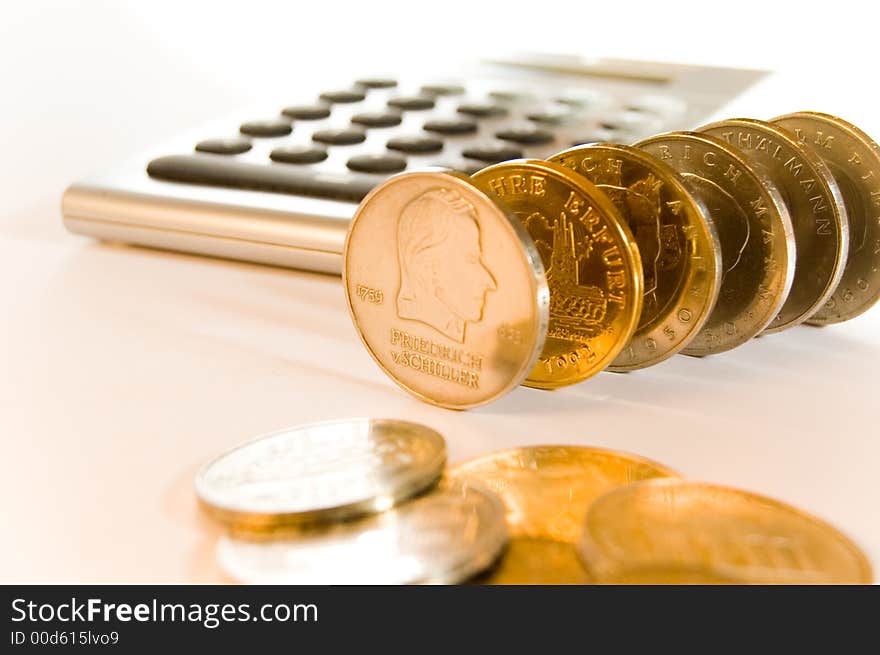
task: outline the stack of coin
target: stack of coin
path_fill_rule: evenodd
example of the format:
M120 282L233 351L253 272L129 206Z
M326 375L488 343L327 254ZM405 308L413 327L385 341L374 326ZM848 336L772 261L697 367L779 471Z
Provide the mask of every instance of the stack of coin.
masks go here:
M345 248L343 274L350 315L366 348L391 379L422 400L444 407L462 409L487 403L519 385L552 389L582 381L603 370L630 371L654 365L678 353L700 356L728 351L761 334L777 332L802 323L821 325L849 320L867 310L880 296L880 149L867 135L839 117L802 111L770 120L729 119L688 132L660 134L630 146L606 143L577 146L544 160L518 160L495 164L468 177L448 171L409 172L388 179L365 198L352 221Z
M247 583L352 584L455 583L466 579L494 563L508 541L502 504L493 493L474 483L446 483L438 487L445 463L445 441L438 433L424 426L403 421L358 419L308 425L268 435L228 452L206 465L197 476L195 486L201 506L229 530L217 545L219 565L234 579Z
M404 421L359 419L309 425L268 435L226 453L204 467L196 478L196 492L204 509L229 529L216 546L220 565L236 581L265 584L376 584L476 582L486 584L870 583L871 567L857 547L833 527L788 505L739 490L684 480L666 466L626 453L586 447L544 445L494 452L460 464L445 472L444 438L429 428Z

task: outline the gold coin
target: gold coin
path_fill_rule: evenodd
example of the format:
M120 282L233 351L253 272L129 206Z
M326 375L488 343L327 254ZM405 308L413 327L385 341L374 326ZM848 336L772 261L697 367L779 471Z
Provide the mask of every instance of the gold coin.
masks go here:
M670 578L685 581L724 581L760 584L871 583L871 568L864 554L845 536L823 521L784 503L744 491L706 483L681 480L651 480L611 491L593 504L587 515L580 552L592 575L603 581Z
M795 248L792 223L781 195L766 175L755 170L737 150L722 140L710 135L690 132L676 132L651 137L635 145L658 158L681 174L691 190L703 200L715 224L722 250L722 281L716 305L702 329L681 352L701 356L722 352L737 347L757 335L773 320L786 298L794 276Z
M601 449L575 446L533 446L495 452L458 464L447 471L447 478L458 481L475 481L494 491L501 499L505 507L506 519L511 538L511 548L486 581L492 583L529 584L533 583L552 584L565 580L572 583L581 583L586 580L585 573L577 562L574 548L582 533L584 517L593 501L604 493L621 485L656 477L677 476L675 472L655 462L624 453Z
M639 253L631 232L611 201L589 181L559 164L537 160L519 160L494 165L476 173L472 178L482 188L495 193L523 222L541 255L550 291L550 319L546 343L537 363L524 382L526 386L550 389L582 381L601 371L612 362L631 337L638 323L642 301L642 274Z
M394 176L375 188L360 204L351 223L344 250L343 281L350 314L360 337L375 361L399 386L424 401L447 408L462 409L488 403L519 385L534 366L544 344L548 319L549 294L540 255L520 222L490 195L478 189L465 176L446 172L415 172Z
M830 297L843 274L849 242L847 214L839 188L824 162L812 150L803 147L781 127L755 119L729 119L701 127L698 131L720 137L739 150L757 167L770 177L782 195L793 221L797 259L792 287L781 309L764 332L772 334L803 322L821 308Z
M675 171L650 155L632 147L612 144L593 144L564 151L549 158L583 175L606 193L627 221L636 241L642 261L644 281L643 302L639 324L631 340L608 368L614 371L626 371L647 367L664 360L683 349L702 327L715 305L721 280L721 256L716 231L705 207L684 185Z
M799 144L813 149L828 166L841 191L849 221L849 252L843 275L830 298L807 322L820 325L843 322L861 314L875 304L880 296L880 146L858 128L839 118L825 114L810 112L799 112L775 118L769 121L793 133Z

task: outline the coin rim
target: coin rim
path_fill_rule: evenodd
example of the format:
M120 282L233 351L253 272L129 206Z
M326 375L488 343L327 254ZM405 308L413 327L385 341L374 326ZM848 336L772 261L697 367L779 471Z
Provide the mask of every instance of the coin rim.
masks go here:
M800 154L810 166L814 177L832 199L830 210L838 229L839 245L832 276L819 296L804 312L786 322L777 325L769 324L761 334L774 334L805 322L814 314L819 311L834 293L844 273L849 251L849 224L847 210L839 187L830 170L820 156L812 149L803 147L788 130L770 121L748 118L729 118L698 127L695 131L700 132L715 128L731 127L735 128L743 127L765 132L784 142L791 149ZM755 159L754 163L767 168L761 161ZM748 157L748 150L738 149ZM781 312L788 300L788 296L779 311ZM789 213L794 225L791 207ZM796 263L795 268L795 277L798 268Z
M587 374L564 380L533 380L531 376L536 366L534 365L522 384L528 387L549 390L576 384L592 377L606 369L619 354L632 337L640 319L643 299L643 278L641 258L633 236L626 222L612 202L599 188L583 176L557 163L544 160L527 158L504 161L487 167L472 175L471 179L493 172L510 168L515 169L525 167L541 171L546 175L556 175L564 179L565 183L580 189L583 195L612 219L605 222L617 232L617 236L625 247L621 249L622 257L626 258L635 273L635 279L630 278L634 288L635 306L624 329L600 361L604 365L590 368ZM548 328L549 326L549 287L548 289ZM484 189L482 183L474 182ZM539 356L545 352L543 347Z
M429 170L405 172L394 175L375 187L364 197L351 220L345 239L343 251L342 281L349 315L361 342L382 371L398 386L422 401L446 409L463 410L485 405L505 395L520 385L535 365L543 349L549 324L549 290L541 257L526 229L519 220L498 198L495 194L478 186L465 174L449 169L433 168ZM348 268L351 240L357 221L374 196L404 178L408 179L417 176L435 177L439 175L447 176L460 183L464 183L477 194L481 194L505 217L513 235L522 246L523 261L531 271L532 291L535 298L535 341L528 359L506 385L491 396L472 402L455 403L439 401L407 385L390 371L376 354L362 333L354 309L349 287Z
M260 435L222 453L201 466L194 479L194 488L199 506L211 517L235 530L262 532L284 527L308 526L320 523L350 519L375 514L393 507L431 487L442 478L447 456L445 439L438 431L419 423L404 420L383 418L356 417L312 422L283 429ZM209 486L205 479L211 468L223 459L258 442L294 432L329 426L354 424L365 423L371 427L380 424L406 425L419 431L432 440L437 440L440 446L435 461L426 463L424 476L415 470L405 476L404 480L386 495L372 497L340 505L295 512L288 511L270 512L248 511L211 502L205 493Z
M867 556L851 538L831 523L813 514L785 502L761 494L727 485L686 478L654 478L633 483L616 488L597 498L591 506L585 518L583 533L577 547L579 555L587 568L603 579L609 576L622 574L631 569L620 556L611 556L605 553L597 546L590 533L590 518L600 504L609 502L609 498L625 493L635 494L643 487L691 486L709 488L713 490L740 495L773 506L814 524L818 524L824 532L831 534L850 552L859 571L861 584L873 584L873 571ZM715 564L707 567L711 573L726 577L735 577L739 584L768 584L728 575L724 572L716 570Z
M569 148L551 156L549 161L554 161L563 156L572 156L582 150L589 150L601 148L621 153L649 169L653 167L662 171L675 181L671 184L680 193L690 200L696 213L701 217L706 239L712 244L707 258L711 259L714 273L706 275L710 280L709 300L699 320L691 324L687 336L672 348L664 350L661 354L650 359L640 360L632 364L616 364L612 362L606 369L613 372L626 372L643 369L660 363L681 352L696 336L711 314L718 299L722 275L722 264L720 242L714 222L703 201L688 189L681 179L677 171L656 157L633 146L608 142L598 142ZM675 309L679 309L687 289L676 298ZM636 339L639 329L637 324L636 330L621 352ZM668 316L670 321L673 315L671 312ZM575 171L589 180L587 176Z

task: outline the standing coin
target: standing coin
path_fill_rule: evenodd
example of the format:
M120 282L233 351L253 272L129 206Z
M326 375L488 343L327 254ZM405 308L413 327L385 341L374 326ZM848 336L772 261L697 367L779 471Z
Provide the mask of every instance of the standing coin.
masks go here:
M880 146L858 128L839 118L825 114L809 112L798 112L773 119L771 122L793 133L799 143L814 150L828 166L841 191L849 221L849 252L842 278L827 303L809 319L809 323L823 325L846 321L866 311L880 298Z
M549 295L541 259L524 228L501 204L461 175L443 172L418 172L396 175L375 188L360 204L351 223L344 250L343 279L349 310L360 337L375 361L398 385L424 401L447 408L462 409L488 403L519 385L535 364L543 346L547 330Z
M582 533L584 517L594 500L611 489L637 481L658 477L677 476L675 472L655 462L624 453L601 449L575 446L532 446L491 453L459 464L447 471L447 477L457 481L477 481L497 493L505 506L507 524L512 540L508 552L486 582L519 584L573 582L587 582L586 574L576 556L575 547Z
M712 217L721 243L723 272L718 301L703 328L682 352L699 356L722 352L739 346L760 333L775 317L788 294L794 274L795 248L791 219L780 194L766 176L752 168L740 153L722 140L706 134L676 132L651 137L635 145L668 164L682 175L691 190L703 200Z
M730 119L702 127L698 131L720 137L741 151L755 167L760 167L771 179L783 196L793 222L797 256L794 280L787 299L765 332L777 332L801 323L814 314L830 297L843 274L849 242L847 215L839 188L827 167L815 152L802 146L781 127L755 119Z
M378 515L295 532L269 534L262 538L232 535L221 538L216 549L219 564L233 579L251 584L452 584L464 581L492 565L504 549L507 539L503 506L494 494L474 484L449 485Z
M845 536L823 521L786 504L761 496L722 486L683 480L652 480L614 490L597 500L588 511L580 552L590 571L601 581L626 580L633 584L641 574L646 580L722 581L760 584L871 583L871 568L864 554Z
M643 303L639 324L630 342L608 369L616 371L626 371L647 367L664 360L683 349L698 332L708 318L716 302L721 278L721 257L717 234L705 207L685 186L675 171L652 156L632 147L612 144L597 144L570 149L549 158L585 176L608 195L629 225L639 249L644 275Z
M196 493L202 505L212 516L233 527L252 530L268 529L281 525L292 525L337 520L384 510L428 488L440 478L445 462L445 441L436 431L418 424L388 419L355 419L311 424L264 436L228 452L209 463L200 471L195 480Z
M642 302L642 272L638 250L631 232L611 201L592 183L559 164L537 160L520 160L493 165L476 173L472 178L481 187L495 193L522 220L533 239L543 261L550 290L550 321L546 343L538 361L524 383L528 386L550 389L582 381L601 371L611 363L630 339L638 323Z

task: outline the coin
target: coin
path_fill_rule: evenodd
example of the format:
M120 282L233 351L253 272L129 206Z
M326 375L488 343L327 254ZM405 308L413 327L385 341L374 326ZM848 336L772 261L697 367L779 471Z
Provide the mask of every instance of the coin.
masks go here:
M652 156L632 147L612 144L596 144L567 150L549 158L585 176L608 195L629 225L639 249L644 275L643 302L639 324L633 337L608 370L627 371L646 367L660 362L683 349L702 327L715 305L721 278L721 256L717 233L705 207L684 185L675 171Z
M281 525L294 525L342 519L382 511L428 488L440 478L445 462L445 441L436 431L418 424L388 419L353 419L349 420L310 424L266 435L225 453L203 467L196 477L195 488L200 502L207 512L224 523L243 529L261 530Z
M775 118L769 121L793 133L799 144L813 149L828 166L841 191L849 221L849 246L848 257L842 277L829 300L807 321L812 324L823 325L845 321L861 314L875 304L880 296L880 147L860 129L841 119L830 115L811 112L799 112Z
M582 381L601 371L614 360L631 337L638 323L642 302L642 273L638 250L631 232L611 201L592 183L559 164L537 160L518 160L494 165L477 172L471 178L482 188L495 193L523 222L541 255L550 291L550 320L546 343L537 363L523 383L527 386L550 389Z
M490 402L519 385L534 366L544 344L548 319L549 293L539 254L522 225L489 193L482 192L463 175L447 172L413 172L391 177L365 197L352 219L344 250L343 281L350 314L360 337L375 361L395 383L422 400L446 408L463 409Z
M655 462L625 453L595 448L572 446L533 446L495 452L458 464L447 471L446 477L455 481L476 481L497 493L504 505L511 538L510 548L486 582L500 584L552 584L564 581L572 583L584 582L587 578L575 555L575 546L582 533L584 517L593 501L609 490L635 481L664 476L678 476L675 472Z
M241 536L225 536L218 542L217 553L218 561L227 574L239 581L252 584L382 584L455 583L463 581L492 565L504 549L507 538L503 507L495 494L474 484L446 486L378 515L287 534L277 534L265 539L251 539Z
M701 356L726 351L742 344L758 334L773 320L786 298L794 276L795 250L792 222L781 196L767 176L752 168L738 151L722 140L710 135L690 132L675 132L651 137L636 144L680 173L691 190L704 201L715 224L722 250L722 277L718 300L703 328L681 352Z
M827 167L813 150L801 146L781 127L755 119L729 119L701 127L698 131L720 137L741 151L755 167L761 167L777 187L784 199L793 222L797 259L792 287L781 309L764 332L769 333L777 332L801 323L814 314L830 298L844 271L849 241L847 216L840 190Z
M686 581L730 581L759 584L870 583L873 575L866 557L847 537L823 521L784 503L744 491L707 483L681 480L652 480L613 490L595 501L587 515L580 552L591 574L604 581L643 578L657 580L664 577Z

